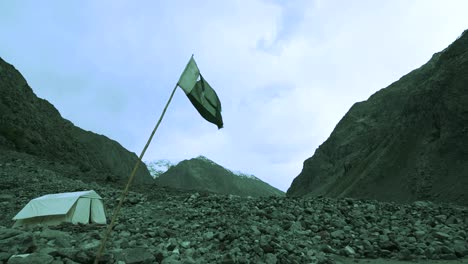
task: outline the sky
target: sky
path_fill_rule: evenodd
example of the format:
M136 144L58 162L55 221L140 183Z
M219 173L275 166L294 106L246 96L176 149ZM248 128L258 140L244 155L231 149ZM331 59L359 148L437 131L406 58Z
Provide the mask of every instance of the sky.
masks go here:
M155 136L143 159L147 161L165 159L175 162L203 155L229 169L251 174L284 191L301 171L303 164L328 137L336 125L354 103L361 101L427 62L433 54L444 49L468 28L468 1L460 0L366 0L290 0L162 1L146 0L134 1L112 0L53 1L17 0L0 2L0 57L12 64L20 71L36 94L52 103L64 117L83 129L106 135L136 154L140 154L189 58L193 54L203 76L217 92L223 107L224 128L220 130L200 116L181 89L177 91Z

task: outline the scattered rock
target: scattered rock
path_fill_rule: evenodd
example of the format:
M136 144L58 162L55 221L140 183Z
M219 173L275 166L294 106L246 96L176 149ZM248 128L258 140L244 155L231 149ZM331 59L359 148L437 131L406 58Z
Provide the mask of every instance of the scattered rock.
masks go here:
M32 233L18 230L14 229L9 229L5 228L0 230L0 252L8 252L14 254L20 254L33 253L37 247L36 242L34 238Z
M213 239L214 235L215 234L211 231L209 231L204 234L204 238L207 240L209 240Z
M265 256L265 263L268 264L276 264L278 261L276 255L275 255L271 253L267 253Z
M330 234L332 238L334 238L343 239L344 237L344 231L342 230L337 230L330 233Z
M155 258L152 254L151 252L144 248L131 248L129 249L125 249L123 252L123 256L126 264L149 264L154 263Z
M15 199L15 196L11 194L0 194L0 203L5 202L9 202Z
M446 204L433 204L422 206L351 199L334 199L319 197L301 199L284 197L244 198L212 194L194 195L190 193L161 189L155 190L151 189L142 194L131 194L139 201L134 205L124 205L117 225L108 241L102 263L224 263L333 263L329 256L336 255L355 258L376 258L412 260L421 259L459 259L467 256L467 234L465 220L454 220L449 224L441 223L442 215L447 216L446 221L450 219L465 219L468 214L466 209ZM64 224L50 227L37 226L26 229L16 229L0 227L0 263L6 263L12 255L35 253L47 261L53 258L53 264L66 263L74 264L92 262L105 227L100 225L82 225ZM14 190L17 195L18 209L0 203L0 223L12 223L11 218L29 199L54 189L79 190L90 186L102 194L108 210L112 210L120 190L67 179L63 177L33 173L29 178L39 179L30 190L27 183L22 183ZM22 178L7 178L2 178L2 184L12 185ZM13 163L7 168L20 168L25 165ZM5 156L0 155L0 164L4 164Z
M70 239L70 237L68 233L61 231L57 230L53 230L49 229L45 228L47 229L42 230L39 237L49 239L55 239L61 237L61 238Z
M33 253L31 254L15 255L10 258L7 263L8 264L49 264L53 262L54 258L51 256L46 254L38 253Z
M442 240L447 240L451 239L451 236L449 234L442 232L435 232L434 234L434 238L435 237Z
M352 256L356 254L355 250L351 247L350 246L346 246L344 249L344 253L349 256Z

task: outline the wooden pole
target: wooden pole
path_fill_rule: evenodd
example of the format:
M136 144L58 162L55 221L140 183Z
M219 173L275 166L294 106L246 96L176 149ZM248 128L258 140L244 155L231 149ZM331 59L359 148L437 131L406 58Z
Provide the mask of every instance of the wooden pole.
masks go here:
M130 186L135 176L144 155L153 137L161 122L170 103L177 88L178 84L177 83L172 92L168 101L165 106L161 115L146 144L139 157L132 171L125 188L121 195L120 200L118 206L114 209L113 216L111 222L108 226L102 240L95 259L93 264L98 264L101 257L103 253L108 239L112 231L114 225L118 217L120 210L125 199L128 194Z

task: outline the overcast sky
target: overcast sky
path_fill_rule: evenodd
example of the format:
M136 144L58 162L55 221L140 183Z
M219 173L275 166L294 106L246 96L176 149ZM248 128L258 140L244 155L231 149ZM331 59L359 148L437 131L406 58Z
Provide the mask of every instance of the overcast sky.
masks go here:
M177 91L162 123L143 160L169 159L174 162L203 155L227 168L251 173L285 192L300 171L304 160L312 156L318 146L326 140L337 123L355 102L361 101L428 61L432 55L448 46L468 27L468 1L395 0L287 1L266 0L220 1L122 1L116 0L102 1L25 1L0 1L0 57L12 64L22 73L36 94L52 103L64 117L83 129L106 135L137 154L141 152L172 90L192 53L204 77L216 91L222 103L225 128L220 130L200 117L181 89Z

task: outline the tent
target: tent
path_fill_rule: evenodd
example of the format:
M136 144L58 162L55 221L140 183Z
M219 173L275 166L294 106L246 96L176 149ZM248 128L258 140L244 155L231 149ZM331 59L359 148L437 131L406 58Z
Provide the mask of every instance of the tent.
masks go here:
M56 225L66 221L75 224L79 223L86 224L91 223L106 224L106 216L102 199L95 191L91 190L90 191L72 192L67 193L49 194L31 200L12 220L16 220L14 227L18 226L42 224L45 225Z

